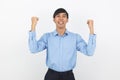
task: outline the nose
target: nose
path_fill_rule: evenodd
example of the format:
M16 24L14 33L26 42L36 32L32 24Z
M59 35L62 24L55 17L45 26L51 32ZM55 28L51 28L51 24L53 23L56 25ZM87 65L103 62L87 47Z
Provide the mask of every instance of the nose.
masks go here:
M63 17L61 16L60 15L59 20L63 20Z

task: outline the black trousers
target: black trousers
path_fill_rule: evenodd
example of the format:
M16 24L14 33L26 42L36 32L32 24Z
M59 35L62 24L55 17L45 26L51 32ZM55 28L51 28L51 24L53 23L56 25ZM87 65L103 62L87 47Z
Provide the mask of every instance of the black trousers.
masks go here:
M64 72L58 72L51 69L48 69L48 70L45 76L44 80L75 80L74 75L72 70Z

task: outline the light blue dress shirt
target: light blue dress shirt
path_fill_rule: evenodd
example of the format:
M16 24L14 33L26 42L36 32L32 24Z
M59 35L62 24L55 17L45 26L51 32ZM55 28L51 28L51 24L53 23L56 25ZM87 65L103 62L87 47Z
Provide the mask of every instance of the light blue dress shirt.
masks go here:
M74 33L70 32L67 29L63 36L61 36L57 33L56 29L55 31L49 33L45 33L39 40L36 40L36 33L32 31L33 32L29 32L29 48L32 53L36 53L42 51L46 49L46 65L49 66L47 67L56 71L62 72L66 71L71 70L75 67L76 63L77 53L77 51L79 51L84 54L90 56L92 56L94 53L96 45L96 36L94 33L93 35L89 34L89 38L88 43L85 42L79 34Z

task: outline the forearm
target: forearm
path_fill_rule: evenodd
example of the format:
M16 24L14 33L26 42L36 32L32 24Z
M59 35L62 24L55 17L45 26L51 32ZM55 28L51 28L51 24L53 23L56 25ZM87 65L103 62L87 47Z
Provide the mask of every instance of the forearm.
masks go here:
M35 31L36 24L31 24L31 30L29 31Z
M32 53L33 53L37 52L38 48L37 50L37 42L35 37L35 35L36 37L35 32L29 32L29 41L28 45L29 43L29 48Z
M91 35L94 34L94 28L92 26L90 29L90 33Z
M94 34L90 34L89 37L87 48L87 55L92 56L94 53L96 46L96 35Z

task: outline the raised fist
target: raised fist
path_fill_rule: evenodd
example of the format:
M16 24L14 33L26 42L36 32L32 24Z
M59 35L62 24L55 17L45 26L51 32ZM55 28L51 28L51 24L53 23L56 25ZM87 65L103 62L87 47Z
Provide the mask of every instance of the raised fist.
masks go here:
M94 21L90 19L87 21L87 23L89 27L93 27L93 25Z
M38 19L39 21L38 17L32 17L31 20L32 24L31 25L31 31L35 31L36 26Z
M90 19L87 21L87 22L90 32L90 34L94 34L94 29L93 24L94 26L94 21Z
M31 18L32 24L32 25L36 25L38 20L39 20L38 17L33 17Z

